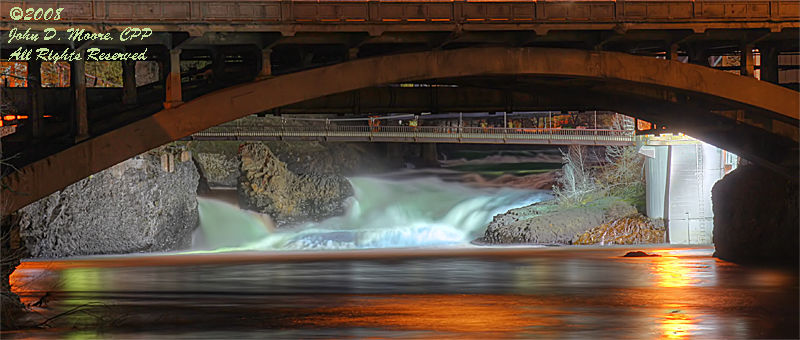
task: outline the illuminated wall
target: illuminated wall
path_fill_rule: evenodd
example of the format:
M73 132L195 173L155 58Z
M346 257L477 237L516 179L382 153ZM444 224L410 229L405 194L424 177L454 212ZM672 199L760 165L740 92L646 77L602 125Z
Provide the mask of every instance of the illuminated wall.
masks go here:
M647 137L643 139L640 153L647 157L645 165L645 179L647 183L647 215L654 218L664 218L668 229L669 242L675 244L712 244L713 214L711 198L711 191L715 183L736 166L738 161L736 156L716 147L689 137L681 136Z

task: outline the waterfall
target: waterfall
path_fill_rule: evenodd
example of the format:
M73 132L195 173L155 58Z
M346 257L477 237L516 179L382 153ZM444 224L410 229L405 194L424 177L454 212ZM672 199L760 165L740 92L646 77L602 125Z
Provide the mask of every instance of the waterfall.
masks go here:
M458 183L446 183L436 178L429 177L406 180L394 180L365 177L349 178L354 190L354 197L350 198L349 206L345 215L295 228L274 230L269 219L225 203L198 197L202 230L208 246L218 251L247 250L350 249L463 245L482 235L493 216L512 209L552 198L547 191L486 188L471 188Z

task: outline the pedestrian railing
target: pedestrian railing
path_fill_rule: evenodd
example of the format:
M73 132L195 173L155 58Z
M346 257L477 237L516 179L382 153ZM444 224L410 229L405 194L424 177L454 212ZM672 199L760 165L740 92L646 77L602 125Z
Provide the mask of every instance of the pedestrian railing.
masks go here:
M259 125L222 125L193 134L190 139L201 140L269 140L292 139L315 139L349 141L401 141L469 142L473 143L483 141L491 143L528 144L568 144L572 142L583 142L580 144L634 144L634 131L595 129L523 128L465 127L425 126L418 127L404 126L346 126L327 124L303 126Z

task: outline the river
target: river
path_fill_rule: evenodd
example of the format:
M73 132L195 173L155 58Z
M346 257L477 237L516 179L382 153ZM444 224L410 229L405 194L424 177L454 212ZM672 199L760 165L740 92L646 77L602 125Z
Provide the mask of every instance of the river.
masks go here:
M47 296L29 320L47 327L2 335L7 339L307 339L354 338L380 339L619 338L647 339L798 338L798 280L796 271L741 266L714 259L712 247L656 245L638 246L525 246L483 247L470 244L497 214L552 197L547 191L500 188L473 188L432 178L395 179L379 178L350 178L355 193L344 215L292 228L275 228L271 219L217 200L198 199L201 224L193 250L176 253L78 257L69 259L24 261L12 276L13 287L29 305ZM661 256L637 258L620 257L630 250L644 250Z
M739 266L712 258L712 247L670 247L654 245L643 246L504 247L457 247L328 251L240 252L201 254L160 254L88 257L53 261L24 261L12 278L22 298L31 303L49 291L52 301L30 318L38 322L79 306L84 307L48 322L50 328L3 334L6 339L303 339L358 338L379 339L620 338L649 339L798 338L798 280L796 271ZM662 255L658 257L624 258L619 256L635 249Z

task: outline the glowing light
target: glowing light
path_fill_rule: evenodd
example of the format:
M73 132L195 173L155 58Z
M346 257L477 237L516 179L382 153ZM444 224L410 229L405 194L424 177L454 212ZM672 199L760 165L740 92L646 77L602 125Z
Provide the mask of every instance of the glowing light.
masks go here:
M661 287L673 288L676 287L684 287L690 285L691 281L692 268L688 266L677 258L671 257L663 257L661 258L655 259L651 268L657 279L657 285Z
M4 121L5 120L9 120L8 121L16 119L16 116L14 115L7 115L3 116Z
M18 115L15 117L18 119L28 119L28 116Z
M683 311L684 306L672 304L668 304L663 306L668 311L663 315L657 316L658 318L659 327L662 333L661 339L686 339L691 338L692 334L697 330L698 319Z

